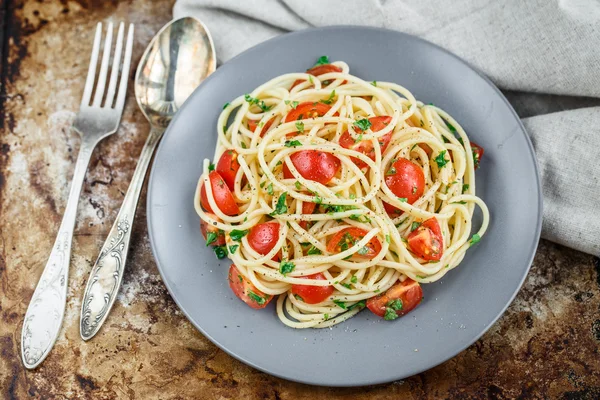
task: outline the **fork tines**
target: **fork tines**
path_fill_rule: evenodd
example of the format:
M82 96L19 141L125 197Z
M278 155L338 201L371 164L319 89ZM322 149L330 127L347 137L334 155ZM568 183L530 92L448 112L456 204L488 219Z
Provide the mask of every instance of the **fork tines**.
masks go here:
M96 75L96 69L100 48L100 44L102 33L102 23L98 23L97 27L86 81L81 103L81 107L92 107L96 108L105 107L109 108L122 109L124 104L133 43L133 34L134 28L133 23L129 25L123 61L121 65L124 31L124 22L119 24L108 89L105 95L106 80L108 73L108 67L111 54L113 27L112 21L108 25L100 68L96 81L95 91L94 86ZM121 74L116 102L114 98L117 90L117 85L118 75L121 70ZM92 92L94 92L94 96L92 101Z

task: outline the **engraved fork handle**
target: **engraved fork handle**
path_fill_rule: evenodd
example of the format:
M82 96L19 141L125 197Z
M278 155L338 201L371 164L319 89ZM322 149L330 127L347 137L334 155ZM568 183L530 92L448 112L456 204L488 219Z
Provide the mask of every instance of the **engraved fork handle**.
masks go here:
M100 329L115 301L124 273L131 236L131 230L139 197L144 181L148 166L156 146L164 131L164 127L152 127L143 149L121 208L94 265L87 283L82 303L80 322L80 333L83 340L90 340Z
M51 253L29 304L24 321L21 338L21 347L22 359L26 368L32 369L39 365L46 357L52 348L58 336L65 311L71 248L78 202L85 175L95 143L82 140L73 175L69 196L60 227Z

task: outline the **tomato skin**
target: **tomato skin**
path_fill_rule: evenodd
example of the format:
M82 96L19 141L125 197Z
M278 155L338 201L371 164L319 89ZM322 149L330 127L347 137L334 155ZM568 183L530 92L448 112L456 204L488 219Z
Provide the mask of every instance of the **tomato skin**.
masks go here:
M314 211L316 207L316 204L312 202L303 202L302 207L302 214L313 214ZM308 226L309 221L299 221L299 225L304 229L306 230Z
M215 202L220 210L226 215L230 216L239 214L239 208L236 203L233 195L222 176L216 171L209 172L209 179ZM214 213L209 203L206 190L203 183L201 190L201 205L207 212Z
M345 131L339 139L339 143L342 147L360 152L366 155L373 160L375 160L375 151L372 142L368 140L361 140L357 144L348 131ZM378 116L367 119L372 123L370 128L373 132L377 132L383 129L391 122L392 118L388 116ZM382 154L386 149L391 141L392 132L390 132L378 139ZM367 167L366 163L358 159L353 157L352 160L360 169ZM353 128L358 135L359 132L359 128Z
M397 208L386 202L383 202L383 205L384 209L388 215L391 219L397 218L403 214L403 211Z
M321 302L325 300L334 293L334 286L315 286L309 285L293 284L291 290L293 295L297 295L301 297L305 303L310 304L316 304ZM301 278L317 280L326 280L326 277L321 273L298 277Z
M311 68L306 71L309 75L318 76L328 73L333 72L342 72L342 69L334 65L330 64L324 64L322 65L318 65ZM298 79L293 84L290 89L290 90L299 84L306 80ZM342 82L345 83L346 81Z
M400 158L394 162L385 174L385 182L389 189L399 198L405 198L408 203L413 204L423 195L425 187L425 181L424 174L421 168L412 162L404 158ZM384 207L390 216L394 215L398 216L403 212L390 204L384 203Z
M315 181L325 185L337 174L341 166L341 161L336 157L329 153L316 150L303 150L291 154L290 158L293 164L303 178ZM294 179L293 175L285 163L283 164L283 174L285 179Z
M230 190L233 191L234 187L235 177L240 167L238 160L238 154L233 150L226 150L221 156L216 166L216 170L222 177L225 181Z
M403 282L398 282L391 287L385 292L377 296L371 298L367 300L367 306L371 312L381 317L385 317L386 307L390 301L399 299L402 303L402 309L396 311L397 316L402 316L408 313L416 307L421 301L423 297L422 289L419 283L409 278L408 278Z
M263 137L265 133L269 130L274 121L274 118L272 118L264 124L264 125L260 132L260 137ZM254 120L249 119L248 122L248 129L253 132L255 132L258 125L258 123Z
M342 246L344 243L348 245L348 249L357 241L363 238L369 231L355 227L349 227L339 231L332 236L327 245L327 251L330 253L340 253L342 250ZM381 244L377 238L373 237L366 245L367 253L363 255L356 253L353 256L366 259L372 259L378 255L382 248Z
M470 142L473 154L474 162L474 167L475 169L479 168L479 164L484 153L484 148L480 146L474 142Z
M303 119L315 118L324 116L331 108L331 106L320 102L304 102L299 104L286 115L285 122L295 121Z
M436 218L432 217L424 222L417 228L409 234L407 239L409 250L421 258L428 261L435 261L440 260L443 254L443 238L439 224Z
M228 279L230 287L236 296L252 308L257 309L261 309L266 307L268 303L272 300L274 296L265 294L257 289L247 278L242 275L234 264L232 264L229 270ZM265 301L258 301L252 298L250 292L251 292L263 299Z
M259 223L251 228L247 236L248 241L251 247L258 253L263 256L269 253L275 246L279 238L280 224L275 221L268 221L270 222Z
M212 232L217 234L217 239L209 245L214 247L219 246L225 245L225 236L223 232L219 232L218 228L201 219L200 222L200 226L201 232L205 240L208 240L208 232ZM220 222L220 219L215 215L211 213L207 213L207 216L215 220Z

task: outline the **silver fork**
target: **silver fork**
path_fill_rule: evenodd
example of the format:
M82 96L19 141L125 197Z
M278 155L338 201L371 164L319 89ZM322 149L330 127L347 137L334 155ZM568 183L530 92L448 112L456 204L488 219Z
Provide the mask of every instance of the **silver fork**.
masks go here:
M113 24L109 22L105 39L103 53L95 89L94 84L102 34L102 24L98 22L86 81L79 111L72 126L81 138L81 143L65 212L51 253L28 307L23 324L21 339L21 352L23 362L26 368L33 369L45 359L57 339L65 312L70 255L78 201L88 165L94 148L101 140L117 131L124 106L130 69L134 29L133 24L129 25L124 56L121 63L124 34L124 23L119 26L108 88L105 92L112 41Z

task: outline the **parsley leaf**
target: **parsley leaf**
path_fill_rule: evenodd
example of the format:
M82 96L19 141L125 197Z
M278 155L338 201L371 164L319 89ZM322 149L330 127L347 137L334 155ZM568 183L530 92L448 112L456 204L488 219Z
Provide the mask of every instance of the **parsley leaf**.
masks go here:
M397 310L402 310L403 306L403 304L401 300L399 299L393 299L395 300L391 300L387 303L387 307L391 308L394 310L399 311Z
M328 320L329 318L329 314L325 313L324 316L324 320Z
M296 128L301 134L304 133L304 123L300 121L295 123ZM286 142L287 144L287 141Z
M283 192L280 196L277 202L275 210L271 213L269 215L271 216L283 214L287 212L288 210L286 203L287 192Z
M398 318L398 314L397 316L396 310L390 307L386 307L384 316L384 320L390 321Z
M470 185L468 184L463 184L462 191L462 193L464 193L469 189Z
M405 197L401 198L399 198L397 199L401 202L407 202L407 198L403 198Z
M246 236L247 235L249 231L247 230L239 230L235 229L230 232L230 238L235 241L240 241L242 237Z
M453 202L449 204L461 204L463 205L468 203L465 201L455 201L457 202Z
M377 81L372 81L371 84L372 85L376 87L377 87Z
M362 247L356 252L360 255L367 255L369 252L369 248L365 246Z
M346 283L341 283L341 285L348 289L351 289L351 285Z
M369 217L365 215L352 214L349 218L358 222L365 223L370 223L371 221Z
M330 104L333 102L333 98L335 97L335 90L333 90L330 94L328 98L329 99L324 100L320 100L321 103L329 105Z
M288 140L284 142L285 147L294 147L302 145L302 144L300 141L296 140L291 140L293 141ZM304 128L302 123L302 133ZM295 124L298 125L298 124L299 123ZM298 129L298 126L297 127Z
M269 195L273 195L274 191L273 193L273 186L271 182L267 187L266 190Z
M248 297L253 301L260 305L261 305L265 304L266 300L261 296L260 296L253 292L254 291L249 290L248 293Z
M334 303L343 309L347 309L347 307L345 303L345 302L335 299L337 300L333 300Z
M395 167L391 167L386 173L385 175L387 176L391 175L395 175L397 171Z
M328 58L328 56L324 55L325 56L321 56L317 61L315 65L316 66L320 65L329 64L330 62Z
M416 222L416 221L412 223L411 228L411 232L417 229L421 224L420 222Z
M227 254L227 250L226 246L222 245L224 246L218 246L214 247L214 251L218 259L222 259L226 257L228 253Z
M307 255L318 255L322 254L321 250L320 250L313 245L308 249Z
M450 132L454 133L457 132L454 126L447 121L444 121L446 125L450 131Z
M367 130L372 126L371 122L368 119L364 118L357 121L355 121L353 125L357 127L362 131L366 131Z
M229 253L231 254L236 253L234 252L238 249L239 245L233 245L229 246Z
M361 300L361 301L355 303L349 306L347 306L347 309L348 311L354 309L352 308L360 307L358 308L363 308L366 306L366 302L365 300Z
M480 235L476 234L474 234L470 240L469 242L471 246L479 242L481 238Z
M223 109L225 109L231 104L228 102L223 105Z
M292 272L295 268L296 267L294 263L289 261L282 261L280 264L279 271L282 275L286 276L288 273Z
M358 281L358 280L357 276L353 275L351 278L351 283L357 283Z
M207 233L206 246L207 246L216 241L218 236L216 232L209 232Z
M391 238L389 234L387 235L385 235L386 242L389 244L391 243Z
M211 172L215 170L215 164L211 163L210 163L208 168L209 172Z
M434 160L437 164L440 169L444 167L448 162L449 161L445 159L445 155L447 151L448 150L442 150Z
M256 105L264 112L268 111L273 107L271 106L267 106L264 102L263 100L259 100L258 98L254 98L252 97L248 94L247 93L244 97L246 101L247 102L251 104L249 105Z

